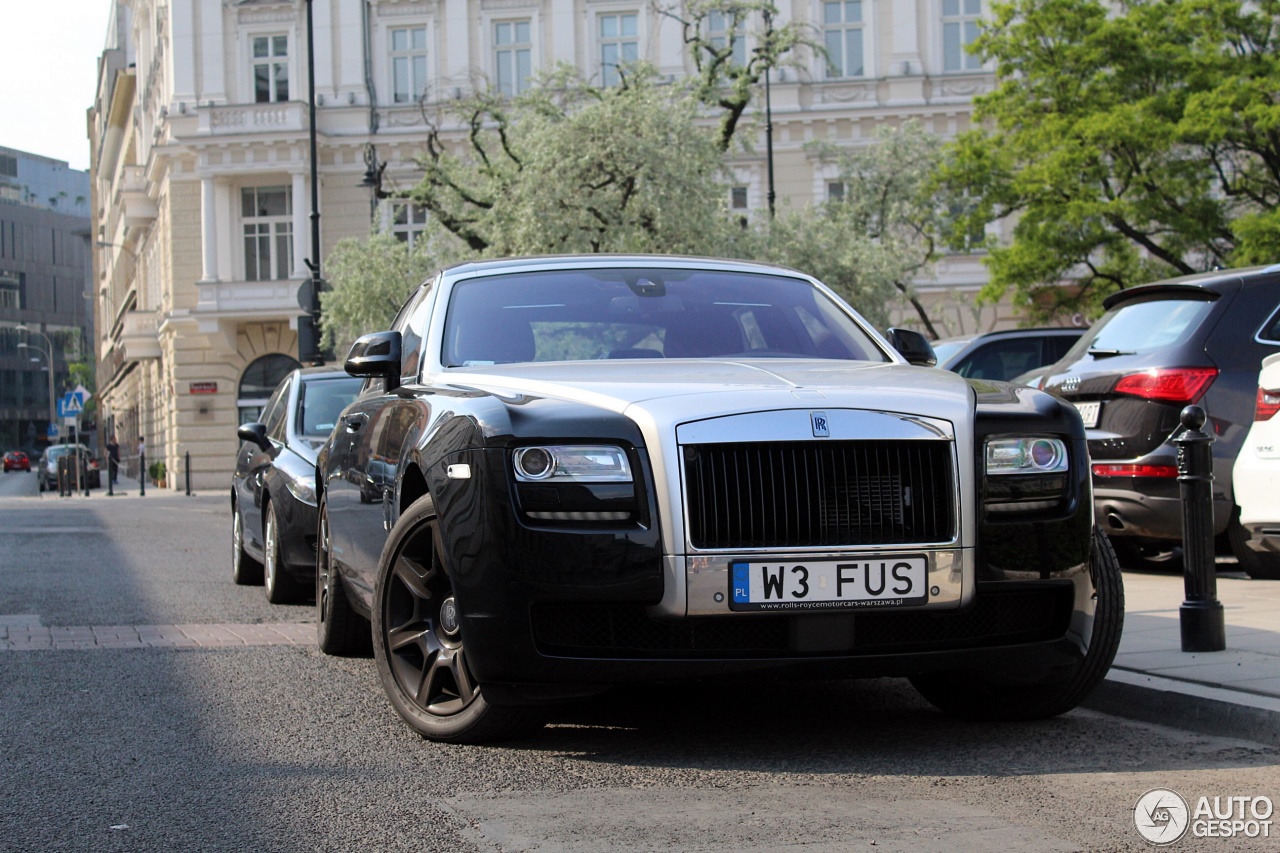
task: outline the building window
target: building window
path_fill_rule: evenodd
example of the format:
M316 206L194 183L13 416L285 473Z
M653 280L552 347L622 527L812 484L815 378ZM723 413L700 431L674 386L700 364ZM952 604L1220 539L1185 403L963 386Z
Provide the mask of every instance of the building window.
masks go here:
M527 90L532 72L532 45L530 20L498 22L494 23L494 60L496 84L499 92L507 96L514 96Z
M246 368L239 383L237 404L240 424L259 422L269 401L280 403L275 394L281 382L290 372L302 366L294 358L283 354L269 354L258 358Z
M735 186L731 188L730 196L731 208L735 210L744 210L748 208L748 186Z
M27 309L25 295L25 273L0 270L0 307L21 310Z
M747 63L745 38L735 27L736 22L735 16L716 11L708 12L706 20L707 36L709 43L718 50L722 50L727 44L732 44L731 64L738 67L745 67Z
M976 55L967 52L966 48L978 37L978 19L981 13L981 0L943 0L943 28L944 70L949 71L977 70L981 68L981 59Z
M396 200L393 204L393 212L391 226L391 231L397 240L408 245L411 251L424 231L427 219L427 210L425 206L407 201Z
M420 100L425 93L427 81L426 27L413 27L411 28L398 28L390 30L392 90L394 103L408 103Z
M15 178L18 177L18 171L17 158L9 155L0 155L0 176L11 177Z
M828 181L826 185L827 195L827 201L833 203L842 202L845 198L845 191L846 189L844 181Z
M620 69L639 59L638 18L637 13L622 13L598 16L598 28L602 83L606 86L618 85L620 79Z
M256 103L289 101L288 42L288 37L284 35L270 35L268 36L255 36L252 40L252 61L255 99Z
M246 187L241 190L245 261L245 281L284 279L289 278L292 253L292 216L291 195L287 187Z
M858 0L843 0L843 2L823 2L823 34L827 57L826 78L860 77L864 75L863 36L864 21L862 11L863 3Z

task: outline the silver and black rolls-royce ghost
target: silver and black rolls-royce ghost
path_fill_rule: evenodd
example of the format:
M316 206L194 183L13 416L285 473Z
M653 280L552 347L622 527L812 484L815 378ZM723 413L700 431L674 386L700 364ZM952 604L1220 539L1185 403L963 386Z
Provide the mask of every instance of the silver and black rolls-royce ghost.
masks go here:
M660 256L580 256L476 262L444 270L416 290L389 330L358 339L345 368L367 382L318 455L315 489L319 504L317 591L319 646L332 655L372 649L383 686L400 716L429 739L472 742L512 736L539 722L537 705L622 683L751 676L907 676L934 705L953 714L986 719L1036 719L1073 709L1105 675L1119 642L1123 612L1120 573L1108 541L1094 530L1087 453L1081 420L1073 406L1026 386L971 380L934 368L931 348L919 333L893 329L884 337L825 286L800 272L763 265Z

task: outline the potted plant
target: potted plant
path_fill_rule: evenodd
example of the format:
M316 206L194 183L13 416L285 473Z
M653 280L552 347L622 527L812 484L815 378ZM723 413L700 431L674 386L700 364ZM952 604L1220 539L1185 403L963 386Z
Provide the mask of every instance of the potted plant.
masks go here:
M148 473L153 484L161 488L165 488L167 484L166 481L166 467L164 461L158 460L151 463L148 467Z

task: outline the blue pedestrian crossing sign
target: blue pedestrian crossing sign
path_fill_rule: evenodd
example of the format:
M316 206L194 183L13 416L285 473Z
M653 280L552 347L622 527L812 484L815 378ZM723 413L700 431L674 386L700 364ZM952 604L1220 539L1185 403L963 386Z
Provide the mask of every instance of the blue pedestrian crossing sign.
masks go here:
M84 396L79 392L68 392L58 401L57 408L57 412L58 416L64 418L77 416L82 413L84 406Z

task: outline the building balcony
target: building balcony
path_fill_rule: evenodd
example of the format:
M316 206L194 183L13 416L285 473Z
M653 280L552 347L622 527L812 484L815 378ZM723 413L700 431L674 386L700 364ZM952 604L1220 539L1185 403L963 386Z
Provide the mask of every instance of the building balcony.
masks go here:
M130 311L124 314L119 347L124 362L160 358L161 352L158 330L158 317L155 311Z
M198 133L207 136L239 136L250 134L302 133L305 128L305 103L292 102L282 102L202 107L198 111Z
M299 287L309 284L309 279L286 279L262 281L229 281L197 282L198 302L191 315L199 321L203 332L211 332L219 321L231 321L244 322L277 320L292 321L302 313L298 300Z
M128 227L138 227L148 225L154 221L158 213L157 203L149 197L144 165L126 165L121 170L118 195L124 223Z

